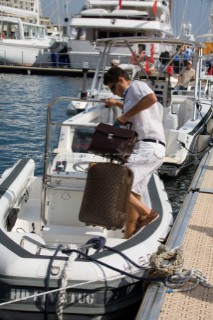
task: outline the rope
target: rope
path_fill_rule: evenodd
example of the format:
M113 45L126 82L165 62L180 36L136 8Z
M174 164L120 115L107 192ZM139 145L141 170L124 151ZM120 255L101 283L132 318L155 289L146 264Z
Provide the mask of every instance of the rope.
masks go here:
M70 276L73 262L74 262L78 255L74 252L72 252L65 264L64 269L62 275L60 290L58 296L56 307L56 319L61 320L63 320L63 306L65 301L66 295L66 291L68 279L70 279ZM76 246L74 245L69 245L67 248L71 250L74 249L76 249Z
M183 249L184 248L180 247L170 250L165 246L161 244L158 249L157 252L152 254L150 258L150 268L147 273L151 278L159 276L160 277L167 277L171 275L179 273L182 269L183 263Z
M165 285L169 288L171 289L167 290L168 293L176 291L183 292L191 290L195 288L199 285L200 285L206 288L213 288L211 284L207 282L207 278L202 274L202 272L196 269L192 270L183 269L181 273L170 277L169 278L165 283Z
M102 249L104 249L115 253L119 255L125 259L127 261L134 266L139 269L147 269L148 267L148 262L143 264L144 265L140 265L136 263L132 260L126 255L122 252L118 250L114 249L116 248L110 247L105 245L106 241L106 240L104 237L100 236L101 237L91 238L86 244L86 245L90 244L90 248L92 248L96 250L96 252L98 252ZM87 249L86 254L88 254L89 250L90 249Z
M213 286L207 282L207 278L202 274L202 272L196 269L189 270L183 268L184 257L183 248L179 247L169 250L165 245L160 245L157 252L153 254L150 258L150 268L147 273L150 278L155 277L166 277L165 286L169 287L168 293L176 291L183 292L191 290L195 288L199 285L208 288L213 288Z
M55 251L53 255L50 259L47 271L47 274L45 280L45 291L49 291L49 284L51 272L52 265L57 255L62 248L63 247L62 244L59 244ZM45 310L44 315L45 313L44 319L47 320L48 320L48 309L49 295L47 295L49 294L45 295Z

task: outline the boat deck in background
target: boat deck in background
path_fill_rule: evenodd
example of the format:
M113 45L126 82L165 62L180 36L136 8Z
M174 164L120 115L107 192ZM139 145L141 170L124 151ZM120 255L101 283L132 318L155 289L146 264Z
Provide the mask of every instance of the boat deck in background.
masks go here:
M53 76L66 76L79 77L83 77L84 73L83 69L77 69L62 67L61 68L57 67L34 67L16 66L0 65L0 73L9 73L18 74L37 75L41 75L48 76L46 75ZM93 77L95 72L95 70L90 69L86 72L88 77Z
M177 247L182 246L184 251L184 263L183 267L190 270L195 269L200 270L207 279L208 284L213 285L213 274L212 270L213 262L213 149L202 159L191 184L188 192L167 242L167 246L171 249ZM161 284L153 284L149 286L135 320L178 320L182 319L187 320L202 320L213 319L213 288L206 288L200 285L192 290L184 292L177 292L167 293L168 288Z

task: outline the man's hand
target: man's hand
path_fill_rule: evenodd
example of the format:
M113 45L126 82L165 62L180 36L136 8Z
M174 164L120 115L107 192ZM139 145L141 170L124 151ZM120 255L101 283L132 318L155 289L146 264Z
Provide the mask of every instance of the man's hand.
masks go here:
M123 115L117 118L117 121L122 124L126 124L127 123L129 118L124 114Z
M112 107L116 106L117 100L112 98L110 98L106 100L105 103L106 106L111 108Z

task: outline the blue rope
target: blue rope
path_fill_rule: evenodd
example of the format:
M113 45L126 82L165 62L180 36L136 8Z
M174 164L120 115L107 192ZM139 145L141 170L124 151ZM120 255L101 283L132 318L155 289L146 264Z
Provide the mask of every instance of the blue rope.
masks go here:
M79 257L81 256L92 262L94 262L105 267L132 278L141 281L154 281L154 282L158 281L165 282L167 279L167 277L154 278L137 276L123 270L121 270L108 264L103 262L88 255L88 249L86 253L76 249L72 249L67 248L63 249L62 248L62 253L66 254L70 254L73 252L78 253ZM97 250L97 252L101 250L102 249L106 249L108 250L116 253L123 257L126 260L139 269L144 270L144 271L150 269L147 267L141 266L137 264L127 257L126 255L115 249L105 246L106 239L103 237L99 237L97 238L93 238L89 240L86 244L86 245L91 244L91 248L93 248Z

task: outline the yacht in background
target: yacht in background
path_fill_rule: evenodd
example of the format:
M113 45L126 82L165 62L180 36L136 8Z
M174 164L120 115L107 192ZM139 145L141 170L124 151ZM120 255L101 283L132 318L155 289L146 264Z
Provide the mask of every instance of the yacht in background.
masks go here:
M49 38L46 31L46 26L40 24L40 8L39 1L35 0L31 7L23 4L21 10L16 3L0 2L6 5L0 5L0 63L10 65L33 66L47 66L51 61L51 53L49 49L53 43L53 39Z
M170 16L171 5L170 0L159 1L153 0L144 1L116 0L88 0L84 5L80 14L73 16L71 20L71 33L73 29L76 35L75 39L71 38L68 41L69 55L71 62L73 68L82 68L83 64L87 61L89 69L96 69L99 52L103 51L103 47L96 48L95 43L97 39L119 37L129 37L136 36L165 38L163 37L173 37L173 33ZM129 63L133 53L133 59L135 54L141 57L146 49L143 45L138 44L133 50L132 54L127 48L113 48L111 53L110 60L107 64L110 65L111 59L119 59L121 63Z

